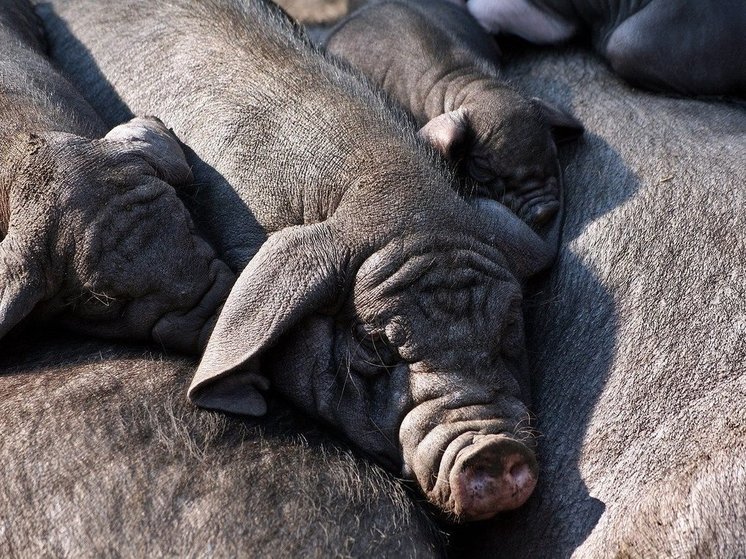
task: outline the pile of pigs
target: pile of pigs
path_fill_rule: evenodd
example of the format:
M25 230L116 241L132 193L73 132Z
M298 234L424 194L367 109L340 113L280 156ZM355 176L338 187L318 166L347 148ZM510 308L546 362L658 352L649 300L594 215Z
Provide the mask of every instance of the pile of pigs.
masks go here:
M740 0L609 2L550 0L399 0L282 2L291 15L267 0L37 0L0 0L0 464L0 556L298 557L739 557L746 551L746 98L746 9ZM307 32L291 16L313 20L322 13L339 21Z

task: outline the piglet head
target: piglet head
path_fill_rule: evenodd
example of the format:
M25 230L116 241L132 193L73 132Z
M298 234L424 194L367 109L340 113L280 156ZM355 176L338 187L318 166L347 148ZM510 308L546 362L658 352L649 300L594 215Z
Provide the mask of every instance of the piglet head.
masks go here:
M552 252L534 232L498 203L492 208L471 206L451 192L453 210L434 213L422 209L417 227L388 236L387 241L362 241L360 222L352 229L336 215L324 222L288 228L272 235L242 273L220 316L190 390L190 396L202 407L259 415L267 410L259 394L270 379L278 390L310 414L324 419L382 464L415 481L433 504L457 521L481 519L521 505L533 491L537 473L533 439L528 424L528 381L521 306L521 280L547 266Z
M191 181L191 172L177 140L157 118L138 118L113 129L105 138L94 140L64 133L18 137L17 148L26 155L11 181L7 233L0 246L0 260L4 261L0 307L0 336L33 310L40 316L54 316L76 330L97 335L155 341L175 350L198 351L201 334L232 285L233 274L197 232L174 187Z
M399 239L367 259L356 275L348 327L336 329L333 361L338 366L319 378L315 401L327 402L322 412L362 446L398 462L404 475L415 480L432 503L459 520L477 520L520 506L533 491L537 473L528 410L528 377L523 330L521 285L502 254L472 241L434 234L428 239L420 237Z
M526 98L510 87L494 80L477 84L469 91L459 108L433 118L420 130L420 134L448 159L458 164L473 181L474 189L465 193L501 202L539 232L558 214L561 204L560 175L556 144L577 138L582 132L583 126L569 114L541 100Z

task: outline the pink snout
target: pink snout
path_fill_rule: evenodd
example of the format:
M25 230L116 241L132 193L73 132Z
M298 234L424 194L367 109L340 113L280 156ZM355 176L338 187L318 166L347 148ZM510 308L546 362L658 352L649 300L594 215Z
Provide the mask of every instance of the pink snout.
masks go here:
M475 438L474 443L461 450L457 457L449 478L454 506L453 511L460 520L468 521L488 519L500 512L514 509L525 503L535 488L537 481L537 465L534 453L523 443L504 435L485 435Z

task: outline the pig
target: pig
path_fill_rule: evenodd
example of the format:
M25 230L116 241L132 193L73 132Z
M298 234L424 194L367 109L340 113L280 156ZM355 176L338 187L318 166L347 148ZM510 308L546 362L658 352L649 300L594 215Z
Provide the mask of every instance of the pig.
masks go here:
M293 21L270 2L227 0L206 3L182 0L167 3L72 0L38 4L55 61L111 126L124 121L133 113L157 113L185 144L198 189L187 200L201 228L222 257L239 276L219 315L188 394L202 408L259 416L267 412L263 392L269 385L305 412L328 423L381 464L416 484L440 513L457 522L488 518L523 504L535 487L538 469L528 411L527 354L523 335L522 282L550 266L555 248L503 206L489 199L465 200L454 191L455 176L420 137L406 116L356 73L310 44Z
M172 186L191 181L191 171L175 138L156 118L138 118L108 131L93 110L45 57L42 31L30 4L22 0L0 0L0 235L0 338L32 313L40 320L56 318L69 327L96 335L154 341L173 349L197 352L201 334L232 285L233 274L195 230L191 219Z
M600 4L589 0L468 0L468 9L488 32L512 34L539 44L552 44L564 41L580 33L589 33L595 49L619 75L634 84L655 90L690 95L721 95L746 96L746 60L743 55L746 50L746 8L741 0L617 0Z
M502 202L534 228L545 234L560 207L560 174L556 142L576 138L582 131L582 125L572 116L537 98L529 99L502 79L497 66L499 52L494 41L465 9L448 0L382 0L369 3L340 22L330 31L324 43L327 50L352 64L409 111L421 127L420 133L447 158L455 162L473 181L464 186L467 192Z
M529 92L571 105L586 127L586 141L565 149L566 208L562 247L543 294L527 301L527 343L535 357L532 383L542 468L539 485L526 506L493 522L463 530L453 541L453 557L575 557L741 557L746 546L746 283L746 166L746 111L739 103L671 98L630 89L595 56L577 49L557 51L529 49L515 55L505 72Z
M394 477L347 449L343 443L281 402L272 400L270 415L256 420L201 412L182 397L197 362L194 356L163 353L158 347L100 340L38 329L11 333L0 342L0 397L2 482L0 486L0 555L4 557L314 557L444 557L445 538L434 522Z

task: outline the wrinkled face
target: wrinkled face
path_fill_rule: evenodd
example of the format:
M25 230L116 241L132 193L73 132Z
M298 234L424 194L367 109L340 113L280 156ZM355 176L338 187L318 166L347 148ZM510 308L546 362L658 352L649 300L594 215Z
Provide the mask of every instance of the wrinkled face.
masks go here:
M8 239L14 241L3 248L16 251L34 273L14 297L15 305L37 304L38 313L57 317L76 330L102 336L152 340L174 349L197 352L201 330L228 294L234 274L218 259L213 249L196 234L190 216L168 181L179 184L192 177L179 146L159 121L139 118L135 123L116 128L105 139L95 140L54 132L43 138L32 138L27 174L20 173L13 187L14 195L19 201L35 192L38 204L25 207L20 202L12 206ZM27 247L28 238L43 246L42 252Z
M478 194L502 202L528 224L538 226L550 220L559 211L559 166L556 148L549 125L545 123L538 111L529 101L522 99L511 106L502 108L499 119L495 119L496 109L486 100L470 110L469 115L475 131L474 144L464 163L466 173L478 183Z
M425 248L403 251L392 245L368 258L357 274L352 295L342 310L333 316L314 315L293 331L263 363L270 368L274 386L309 411L340 427L358 446L418 483L430 501L459 520L478 520L521 505L531 493L536 483L536 464L525 402L527 395L527 367L523 333L520 286L497 253L469 248Z
M465 172L478 184L478 195L502 202L528 224L536 227L544 225L556 215L560 207L560 183L557 150L548 121L541 113L540 108L531 101L516 94L505 100L505 93L501 92L497 100L486 92L469 103L469 118L473 133L472 143L464 161Z

